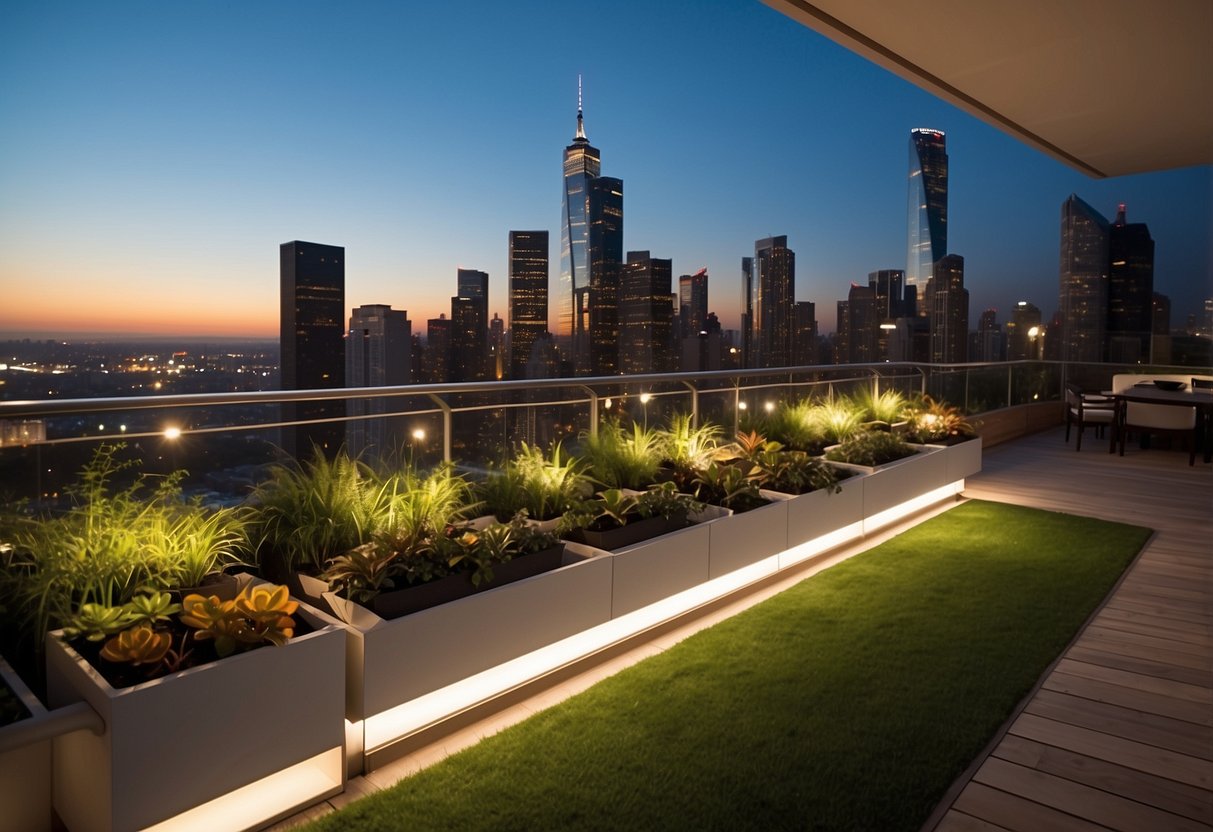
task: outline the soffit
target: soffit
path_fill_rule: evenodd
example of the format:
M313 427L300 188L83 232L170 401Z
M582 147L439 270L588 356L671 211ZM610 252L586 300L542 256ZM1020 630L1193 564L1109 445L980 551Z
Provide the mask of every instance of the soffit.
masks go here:
M1213 163L1213 3L1208 0L1167 0L1155 4L1132 0L920 0L916 3L881 0L764 0L768 5L902 77L1091 176L1113 176Z

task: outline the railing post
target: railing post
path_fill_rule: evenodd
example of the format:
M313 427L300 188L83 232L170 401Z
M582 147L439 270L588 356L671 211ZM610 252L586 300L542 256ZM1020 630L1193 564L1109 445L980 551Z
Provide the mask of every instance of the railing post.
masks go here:
M699 424L699 411L698 390L690 381L682 381L683 385L691 392L691 422L692 426L697 428Z
M583 385L579 385L589 396L590 400L589 417L589 434L591 438L596 438L598 434L599 402L599 398L596 392L590 387Z
M737 435L739 431L740 399L740 379L734 379L734 396L733 419L733 436Z
M964 379L965 380L964 389L964 397L963 412L968 413L969 411L969 394L971 371L966 367Z
M1006 405L1009 409L1012 405L1013 363L1008 363L1007 368L1007 388Z
M437 404L442 413L443 435L443 463L451 463L451 439L453 427L452 411L449 405L441 398L435 394L427 394L429 398Z

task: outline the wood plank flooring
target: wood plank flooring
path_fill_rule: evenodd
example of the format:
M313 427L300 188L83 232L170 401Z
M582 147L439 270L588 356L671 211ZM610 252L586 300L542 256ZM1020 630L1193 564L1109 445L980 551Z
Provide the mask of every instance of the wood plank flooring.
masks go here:
M1213 469L1208 465L1188 466L1185 452L1126 447L1125 457L1107 454L1107 442L1088 440L1080 454L1063 442L1062 431L1050 431L986 450L981 474L967 481L966 496L1118 520L1157 530L1117 590L1052 669L991 750L960 779L925 828L943 832L971 830L1149 830L1213 830Z

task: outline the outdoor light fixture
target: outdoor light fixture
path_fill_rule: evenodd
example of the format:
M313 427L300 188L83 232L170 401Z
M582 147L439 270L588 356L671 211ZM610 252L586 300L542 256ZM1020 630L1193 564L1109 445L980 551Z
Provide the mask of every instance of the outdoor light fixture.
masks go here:
M412 431L412 438L417 441L422 441L425 439L426 435L425 431L421 428L417 428Z
M890 319L886 319L880 323L879 328L882 330L895 330L896 326L895 322Z
M747 403L744 401L739 401L737 406L739 410L746 410L747 408Z
M646 392L647 393L641 393L639 397L640 403L646 405L652 398L651 394Z
M179 438L182 434L182 428L175 426L170 426L164 429L163 435L166 439L175 440Z
M604 408L608 410L612 408L613 404L613 399L607 397L604 401Z
M764 405L765 410L769 413L775 409L775 403L767 400Z

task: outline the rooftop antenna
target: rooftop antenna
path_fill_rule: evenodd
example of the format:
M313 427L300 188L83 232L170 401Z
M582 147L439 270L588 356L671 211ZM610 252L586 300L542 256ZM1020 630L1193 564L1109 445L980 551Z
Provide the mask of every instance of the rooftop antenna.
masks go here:
M582 101L582 77L580 73L578 76L578 97L577 120L577 128L575 138L580 139L586 139L583 124Z

